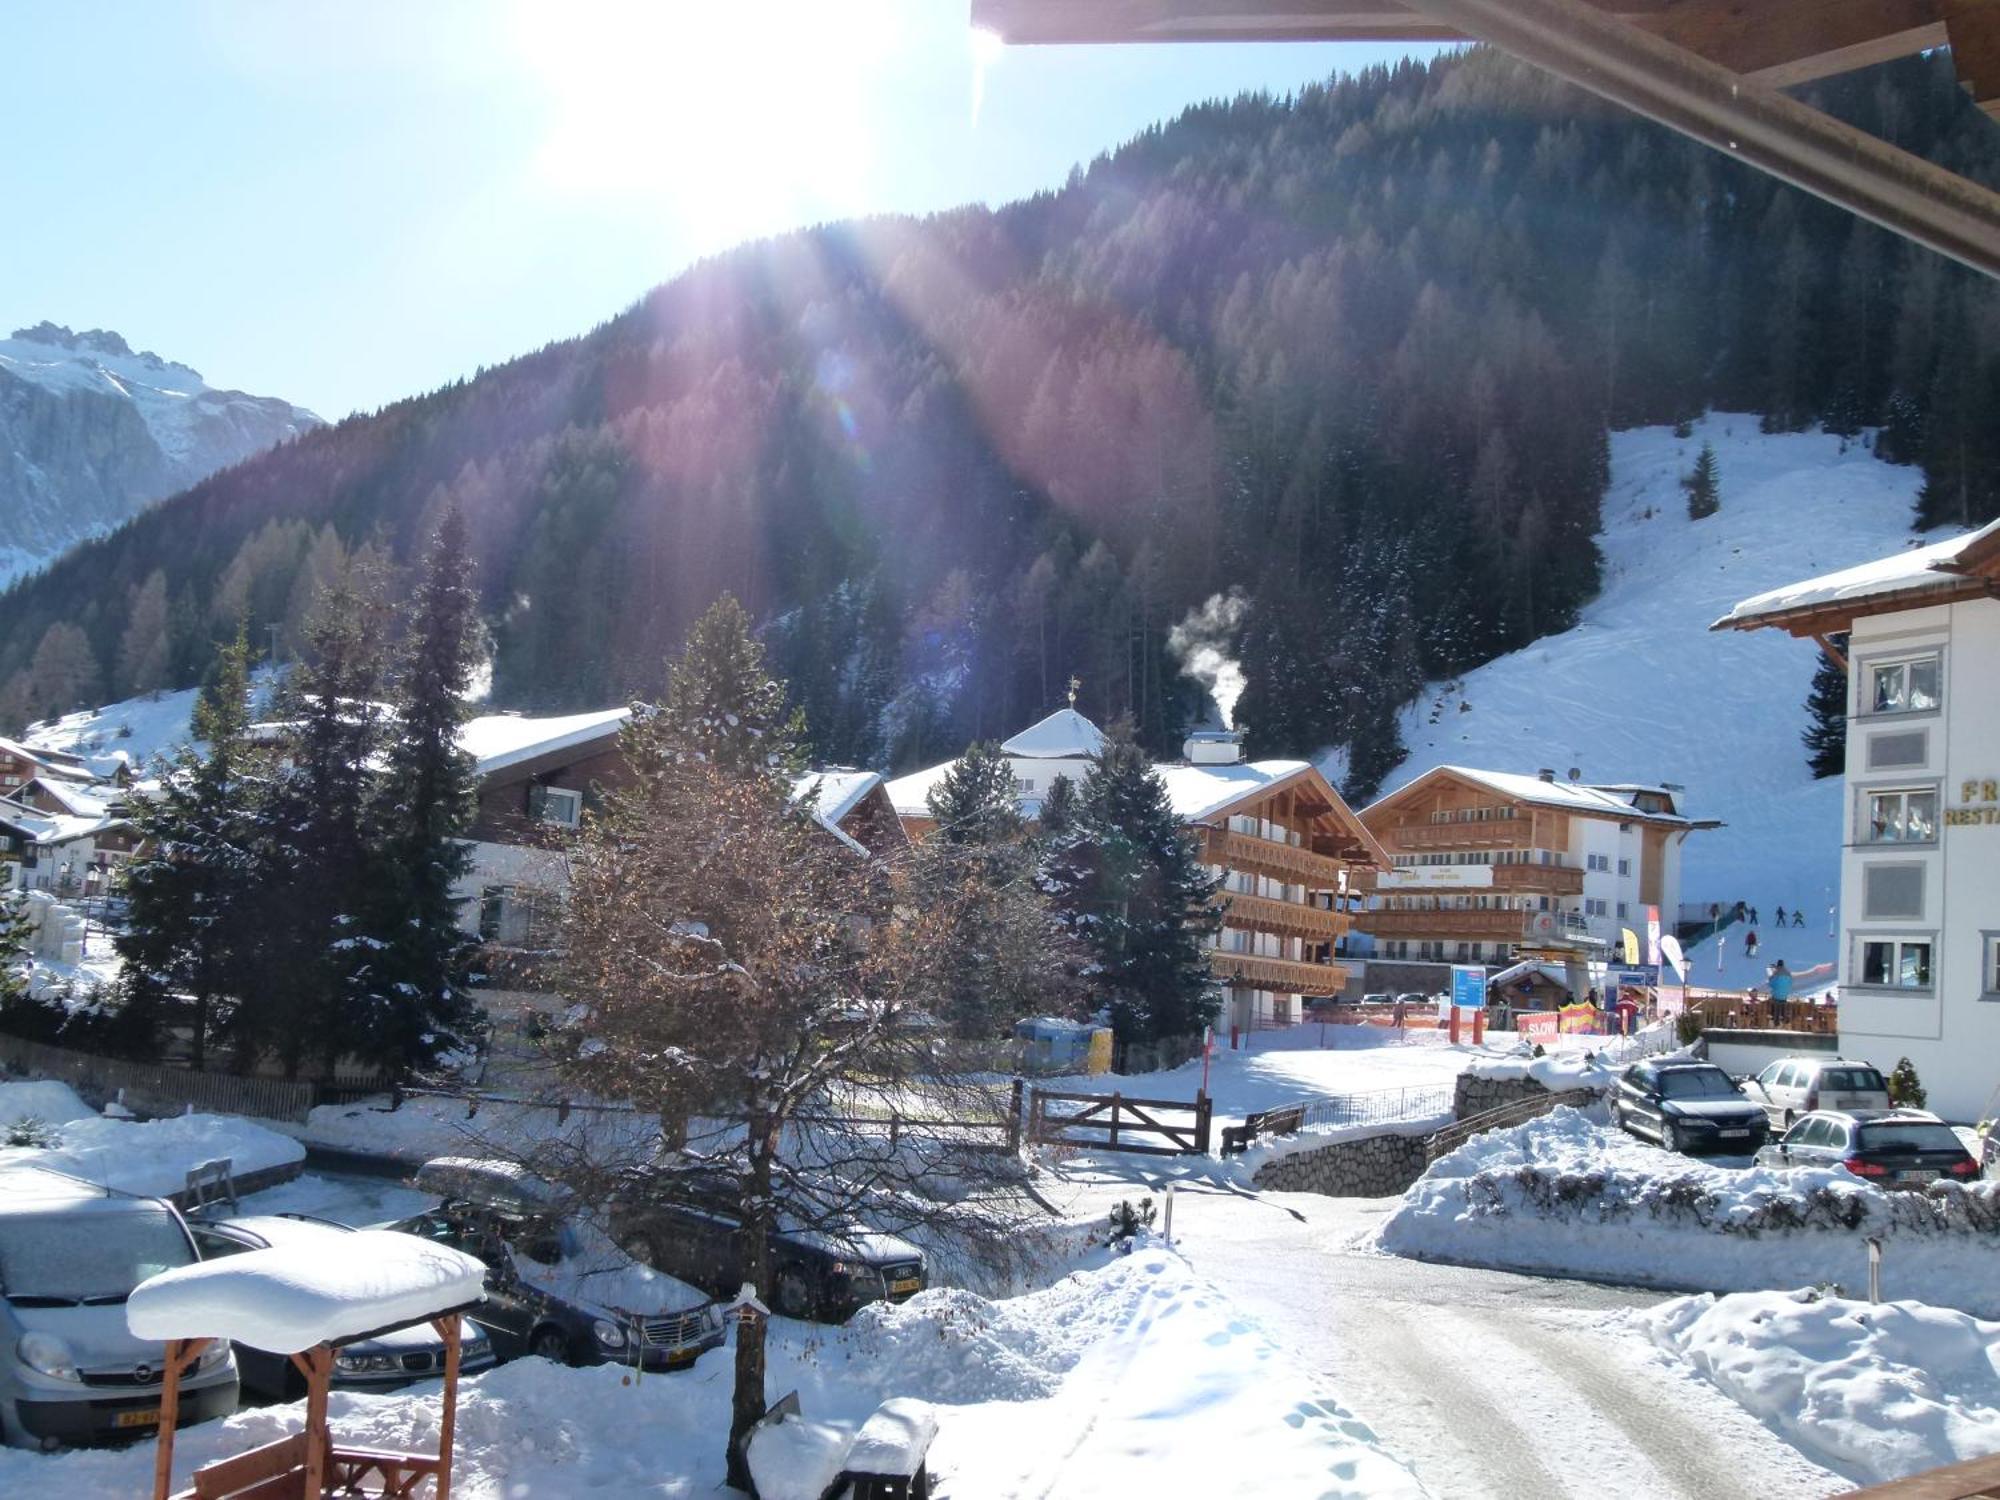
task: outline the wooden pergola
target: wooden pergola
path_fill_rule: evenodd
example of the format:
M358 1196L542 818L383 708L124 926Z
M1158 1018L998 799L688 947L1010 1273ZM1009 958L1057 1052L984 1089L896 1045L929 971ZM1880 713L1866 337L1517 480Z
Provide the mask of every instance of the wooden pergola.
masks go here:
M2000 193L1843 123L1782 92L1783 88L1948 45L1960 80L1985 111L2000 121L2000 0L971 0L972 23L1011 44L1259 41L1486 42L1991 276L2000 276Z
M449 1500L461 1345L460 1316L483 1299L483 1265L460 1252L393 1231L366 1231L341 1238L337 1263L323 1247L275 1247L164 1272L141 1284L128 1302L127 1321L135 1336L166 1341L162 1406L152 1500L315 1500L329 1496L416 1497ZM287 1437L209 1464L194 1472L190 1489L170 1490L181 1375L219 1338L288 1356L306 1380L305 1426ZM440 1336L445 1352L438 1452L424 1454L337 1445L327 1419L336 1348L426 1321Z

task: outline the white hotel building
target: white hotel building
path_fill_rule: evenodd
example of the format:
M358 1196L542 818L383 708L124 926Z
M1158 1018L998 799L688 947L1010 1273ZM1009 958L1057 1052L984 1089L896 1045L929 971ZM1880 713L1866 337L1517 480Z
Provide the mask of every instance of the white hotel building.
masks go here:
M1977 532L1786 587L1741 602L1715 628L1776 628L1815 640L1849 671L1849 700L1841 900L1840 1042L1842 1051L1887 1070L1905 1055L1914 1063L1932 1108L1949 1119L1969 1122L1993 1115L2000 1090L2000 521Z

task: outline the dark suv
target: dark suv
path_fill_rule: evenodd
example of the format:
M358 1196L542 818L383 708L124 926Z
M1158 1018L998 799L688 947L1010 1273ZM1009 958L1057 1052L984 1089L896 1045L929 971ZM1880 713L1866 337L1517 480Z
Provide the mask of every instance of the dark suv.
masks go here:
M630 1257L719 1295L733 1295L745 1281L741 1217L737 1209L737 1184L723 1174L697 1174L634 1178L612 1207L612 1235ZM869 1301L904 1301L927 1285L927 1263L921 1250L904 1240L851 1223L823 1230L782 1223L768 1235L768 1254L774 1270L773 1299L775 1310L788 1317L840 1321Z
M1650 1135L1669 1151L1691 1153L1702 1148L1749 1154L1763 1147L1769 1135L1769 1121L1762 1107L1746 1098L1725 1071L1712 1063L1692 1061L1643 1061L1626 1068L1609 1102L1612 1122L1635 1135Z
M489 1330L497 1353L504 1358L530 1354L573 1365L620 1363L655 1371L682 1368L725 1340L721 1311L689 1287L628 1261L586 1224L568 1215L561 1193L506 1164L445 1157L423 1165L416 1185L444 1197L438 1208L386 1226L447 1244L487 1264L486 1301L470 1316Z
M1758 1164L1770 1166L1840 1168L1884 1188L1921 1188L1941 1179L1965 1182L1978 1178L1982 1167L1955 1132L1934 1114L1913 1110L1816 1111L1799 1119L1781 1140L1765 1147L1758 1155Z

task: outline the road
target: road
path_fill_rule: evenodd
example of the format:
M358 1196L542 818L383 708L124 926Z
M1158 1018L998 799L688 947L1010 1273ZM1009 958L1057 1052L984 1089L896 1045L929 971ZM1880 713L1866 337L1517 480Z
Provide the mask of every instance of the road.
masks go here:
M1772 1500L1840 1494L1851 1486L1808 1460L1719 1392L1659 1354L1619 1316L1667 1300L1662 1292L1410 1261L1373 1252L1364 1243L1398 1200L1333 1199L1306 1194L1246 1194L1212 1183L1183 1182L1176 1193L1175 1242L1183 1253L1271 1337L1327 1382L1439 1500L1600 1500L1613 1496L1665 1500ZM1079 1189L1079 1205L1121 1193L1101 1181Z

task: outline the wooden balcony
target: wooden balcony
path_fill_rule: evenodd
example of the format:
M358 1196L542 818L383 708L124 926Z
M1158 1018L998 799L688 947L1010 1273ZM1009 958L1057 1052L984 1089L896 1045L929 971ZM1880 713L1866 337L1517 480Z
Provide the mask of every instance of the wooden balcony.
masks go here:
M1378 910L1362 913L1359 920L1364 930L1379 938L1454 938L1511 941L1523 941L1532 934L1531 918L1539 914L1515 910L1493 909L1449 910Z
M1488 848L1493 847L1531 847L1533 840L1533 824L1529 818L1441 823L1418 823L1393 827L1379 838L1390 849L1423 850Z
M1344 965L1309 963L1217 949L1210 952L1210 970L1222 983L1306 995L1338 995L1347 983L1348 971Z
M1224 890L1219 897L1227 903L1224 921L1230 926L1305 938L1316 941L1336 941L1347 934L1354 923L1350 915L1296 902L1290 902L1264 896Z
M1208 863L1275 877L1318 890L1338 890L1341 870L1348 868L1343 861L1297 846L1223 828L1202 827L1202 859Z

